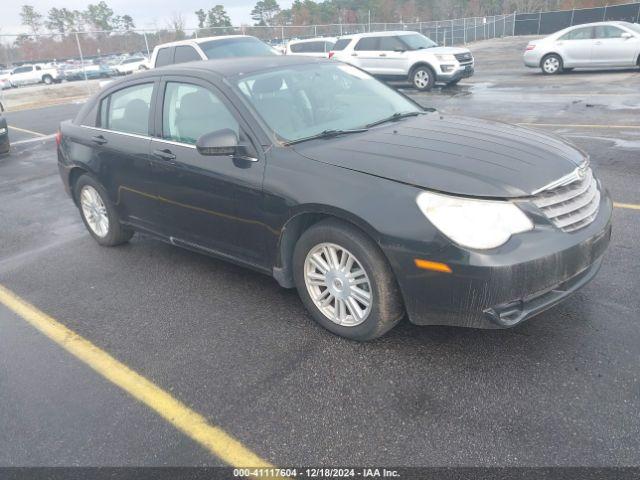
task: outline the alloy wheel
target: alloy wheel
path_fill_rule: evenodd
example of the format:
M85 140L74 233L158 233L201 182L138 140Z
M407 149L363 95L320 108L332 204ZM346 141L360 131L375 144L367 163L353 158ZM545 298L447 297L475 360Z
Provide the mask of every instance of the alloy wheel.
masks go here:
M95 188L90 185L86 185L81 189L80 202L84 218L94 234L101 238L107 237L109 231L109 219L107 214L107 210L101 197Z
M429 72L423 69L420 69L415 73L414 78L414 85L420 89L423 89L427 87L429 83L430 79Z
M368 275L357 258L350 252L341 246L331 243L321 243L310 250L306 257L304 267L304 279L307 290L316 307L331 321L341 326L352 327L359 325L365 321L370 313L373 300L372 289Z

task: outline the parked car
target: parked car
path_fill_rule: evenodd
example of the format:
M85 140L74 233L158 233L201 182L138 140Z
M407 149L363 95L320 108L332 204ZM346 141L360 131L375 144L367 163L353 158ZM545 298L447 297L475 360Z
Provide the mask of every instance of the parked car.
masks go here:
M34 65L24 65L13 69L10 75L9 80L12 86L15 87L32 84L43 83L49 85L53 83L59 83L63 78L61 69L56 66L48 66L40 64L36 64Z
M288 43L285 52L288 55L297 55L327 58L329 53L333 48L337 39L332 37L321 37L319 38L315 38L299 40L293 40Z
M147 58L143 57L128 57L123 59L112 67L114 71L118 74L123 75L130 74L139 71L148 70L148 62Z
M11 84L9 79L12 70L0 70L0 90L11 88Z
M82 67L73 68L64 70L64 79L68 81L85 80L85 74L87 79L108 78L119 73L116 70L105 64L101 64L97 65L90 65Z
M517 126L431 112L357 68L339 62L295 56L235 58L168 67L114 82L86 103L74 121L62 122L57 140L59 168L64 185L76 203L88 231L100 245L111 246L128 241L137 229L172 244L225 259L271 275L284 287L296 287L304 303L317 322L334 333L357 340L373 339L391 329L406 314L413 323L489 328L509 328L554 305L590 281L597 272L610 239L612 200L589 166L588 155L563 140Z
M6 120L3 115L4 109L4 105L0 101L0 154L5 154L9 152L10 148L10 143L8 130L8 126Z
M579 68L599 68L640 66L640 25L626 22L600 22L569 27L542 39L529 42L523 55L525 65L532 68L540 68L544 74L555 74Z
M280 55L275 49L255 37L240 35L208 37L178 41L159 45L154 48L149 64L153 67L157 67L200 60L222 58L256 56L267 56Z
M455 84L463 78L472 76L474 72L474 58L468 49L460 47L438 47L436 43L419 33L406 31L383 32L358 34L340 37L330 53L330 57L358 67L373 75L386 79L407 79L417 89L423 91L430 90L435 83Z

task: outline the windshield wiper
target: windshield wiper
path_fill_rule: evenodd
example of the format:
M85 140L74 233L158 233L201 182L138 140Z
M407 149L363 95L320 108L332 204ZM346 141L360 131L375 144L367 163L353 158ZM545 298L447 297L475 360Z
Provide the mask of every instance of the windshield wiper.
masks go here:
M381 124L402 119L408 117L422 115L427 112L415 111L412 112L398 112L386 118L367 124L365 128L370 128Z
M286 142L285 141L285 145L290 145L303 142L310 140L322 138L330 138L345 134L357 133L364 132L368 130L368 128L359 128L355 129L327 129L317 134Z

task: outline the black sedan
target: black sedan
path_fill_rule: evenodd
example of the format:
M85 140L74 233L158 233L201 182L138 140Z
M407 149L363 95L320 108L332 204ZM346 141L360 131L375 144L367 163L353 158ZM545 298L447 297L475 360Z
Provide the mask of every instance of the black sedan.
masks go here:
M4 111L4 106L0 101L0 154L4 154L9 152L10 148L10 143L8 130L8 126L6 120L2 114Z
M373 339L390 330L406 313L412 323L492 328L511 327L555 304L595 277L610 239L612 201L589 167L588 156L563 140L518 127L431 112L358 69L336 62L289 56L204 61L153 70L112 84L87 103L74 121L62 123L58 141L59 172L91 235L100 245L113 246L128 241L137 230L175 245L225 259L271 275L285 288L295 287L316 321L334 333L357 340Z

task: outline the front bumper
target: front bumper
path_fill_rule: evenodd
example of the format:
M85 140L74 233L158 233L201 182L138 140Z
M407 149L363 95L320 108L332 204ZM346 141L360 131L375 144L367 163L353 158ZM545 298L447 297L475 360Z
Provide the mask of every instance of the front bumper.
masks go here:
M450 82L465 78L471 77L474 73L474 64L472 63L470 64L462 65L458 65L455 69L451 71L445 72L440 71L437 75L437 82Z
M595 276L601 264L603 255L610 241L612 202L606 192L602 197L598 217L588 226L573 233L564 233L551 226L537 225L533 231L515 236L502 247L491 253L465 250L453 245L440 249L440 255L434 258L415 251L385 250L396 273L410 321L422 325L445 325L495 329L511 327L555 305L586 284ZM415 258L425 258L445 263L451 267L452 273L442 273L417 269L413 263Z

